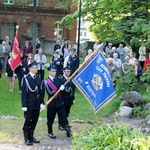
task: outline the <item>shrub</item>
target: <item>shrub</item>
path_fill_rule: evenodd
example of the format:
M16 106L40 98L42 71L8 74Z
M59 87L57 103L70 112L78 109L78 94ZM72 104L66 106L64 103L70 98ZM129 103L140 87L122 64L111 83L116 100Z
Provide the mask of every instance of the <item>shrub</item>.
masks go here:
M91 127L89 128L84 132L78 135L75 135L73 140L72 143L72 149L75 150L138 150L146 150L150 148L149 144L150 142L150 137L147 138L145 134L136 129L130 130L124 125L115 126L117 125L112 126L104 124L103 125L95 127Z

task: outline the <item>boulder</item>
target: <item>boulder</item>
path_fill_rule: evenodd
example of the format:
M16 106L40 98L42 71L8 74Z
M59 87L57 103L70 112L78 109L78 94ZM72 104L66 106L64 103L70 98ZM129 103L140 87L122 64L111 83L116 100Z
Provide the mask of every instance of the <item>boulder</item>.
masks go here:
M130 91L132 92L127 92L123 94L119 97L122 101L127 101L130 105L135 106L133 105L138 105L143 103L143 99L141 95L141 94L136 91Z
M146 104L144 108L144 110L146 110L150 109L150 102Z
M120 107L119 112L119 116L125 118L131 118L132 116L132 114L133 108L126 106L122 106L124 107Z
M122 101L120 105L120 107L127 106L129 106L130 108L130 104L126 101Z

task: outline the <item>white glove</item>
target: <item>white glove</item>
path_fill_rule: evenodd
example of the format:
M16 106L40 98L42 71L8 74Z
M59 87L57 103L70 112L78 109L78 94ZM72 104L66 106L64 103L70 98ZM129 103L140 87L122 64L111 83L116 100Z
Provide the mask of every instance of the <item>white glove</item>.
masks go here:
M7 72L5 73L6 77L8 76Z
M65 86L63 85L60 86L60 91L63 91L65 88Z
M46 108L47 107L43 104L41 104L40 107L41 110L45 110Z
M73 103L75 103L75 100L73 100Z
M24 111L27 111L27 107L22 107L23 112Z

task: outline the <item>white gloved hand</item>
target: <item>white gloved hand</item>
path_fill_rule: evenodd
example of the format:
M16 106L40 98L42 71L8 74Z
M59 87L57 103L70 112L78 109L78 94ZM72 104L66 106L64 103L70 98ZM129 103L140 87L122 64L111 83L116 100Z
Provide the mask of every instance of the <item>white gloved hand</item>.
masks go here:
M45 110L46 108L47 107L43 104L41 104L40 107L41 110Z
M60 91L63 91L65 88L65 86L63 85L60 86Z
M24 111L27 111L27 107L22 107L23 112Z
M8 76L7 72L6 71L5 75Z
M75 100L73 100L73 103L75 103Z

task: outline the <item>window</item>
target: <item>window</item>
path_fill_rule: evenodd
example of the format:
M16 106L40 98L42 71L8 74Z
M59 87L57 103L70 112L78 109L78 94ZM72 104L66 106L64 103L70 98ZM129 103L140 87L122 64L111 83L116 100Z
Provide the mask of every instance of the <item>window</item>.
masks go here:
M63 30L61 25L57 24L55 24L54 34L54 38L58 39L62 39L63 34Z
M12 41L14 38L15 33L16 29L16 23L1 23L1 36L3 40L5 37L5 36L9 36L9 37Z
M4 0L4 4L14 4L14 0Z
M41 35L40 36L41 30L41 24L36 24L36 38L40 37ZM26 31L29 37L30 35L32 38L32 30L33 32L32 28L32 24L27 24L27 31Z
M64 0L59 0L59 2L64 3L66 1Z
M34 4L34 0L29 0L29 6L33 6ZM39 4L39 0L36 0L36 6L40 5Z
M84 32L84 37L86 37L86 32Z

